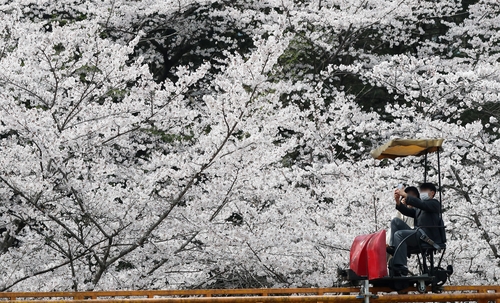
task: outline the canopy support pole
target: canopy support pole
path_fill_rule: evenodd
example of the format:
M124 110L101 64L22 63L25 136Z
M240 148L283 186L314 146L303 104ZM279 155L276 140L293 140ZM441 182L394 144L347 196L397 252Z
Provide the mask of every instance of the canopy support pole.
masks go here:
M427 173L428 169L427 164L427 157L428 153L426 151L424 159L424 183L428 182L427 181Z
M442 189L441 179L440 164L440 147L437 151L437 156L438 174L438 185L440 207L440 218L442 215Z

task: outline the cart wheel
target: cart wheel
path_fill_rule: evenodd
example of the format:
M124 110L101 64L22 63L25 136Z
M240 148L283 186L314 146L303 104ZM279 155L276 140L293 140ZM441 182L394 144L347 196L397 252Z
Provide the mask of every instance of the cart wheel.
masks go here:
M426 288L425 281L423 280L419 280L417 283L417 291L420 293L426 293Z

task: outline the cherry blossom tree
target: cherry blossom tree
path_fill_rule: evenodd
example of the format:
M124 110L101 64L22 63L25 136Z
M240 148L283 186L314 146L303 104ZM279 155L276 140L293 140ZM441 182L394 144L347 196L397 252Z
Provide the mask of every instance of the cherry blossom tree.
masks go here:
M390 190L398 183L416 184L423 181L422 160L411 158L389 162L370 159L369 150L393 137L442 137L446 139L441 159L445 218L449 239L446 259L456 267L453 283L492 283L499 279L498 178L499 86L498 45L498 3L494 1L345 1L108 1L0 1L0 274L0 290L69 290L209 287L330 286L338 282L336 271L348 262L350 244L355 236L386 228L395 211ZM437 180L436 161L430 157L430 180Z

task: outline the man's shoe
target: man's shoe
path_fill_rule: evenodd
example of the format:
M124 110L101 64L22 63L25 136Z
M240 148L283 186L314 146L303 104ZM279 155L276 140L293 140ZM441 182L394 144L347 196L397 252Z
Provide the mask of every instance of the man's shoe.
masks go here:
M407 267L403 267L397 266L399 267L395 267L393 271L394 272L394 276L399 277L406 277L408 274L408 269Z
M395 251L395 247L393 246L387 246L386 248L386 252L390 255L394 255Z

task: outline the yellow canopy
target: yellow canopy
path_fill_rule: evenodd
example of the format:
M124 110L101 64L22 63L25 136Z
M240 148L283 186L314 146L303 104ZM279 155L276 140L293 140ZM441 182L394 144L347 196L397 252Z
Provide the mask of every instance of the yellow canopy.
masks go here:
M378 159L383 159L388 158L393 159L399 157L414 156L418 156L422 155L426 153L430 153L438 151L441 147L444 139L394 139L381 146L375 149L370 152L373 158Z

